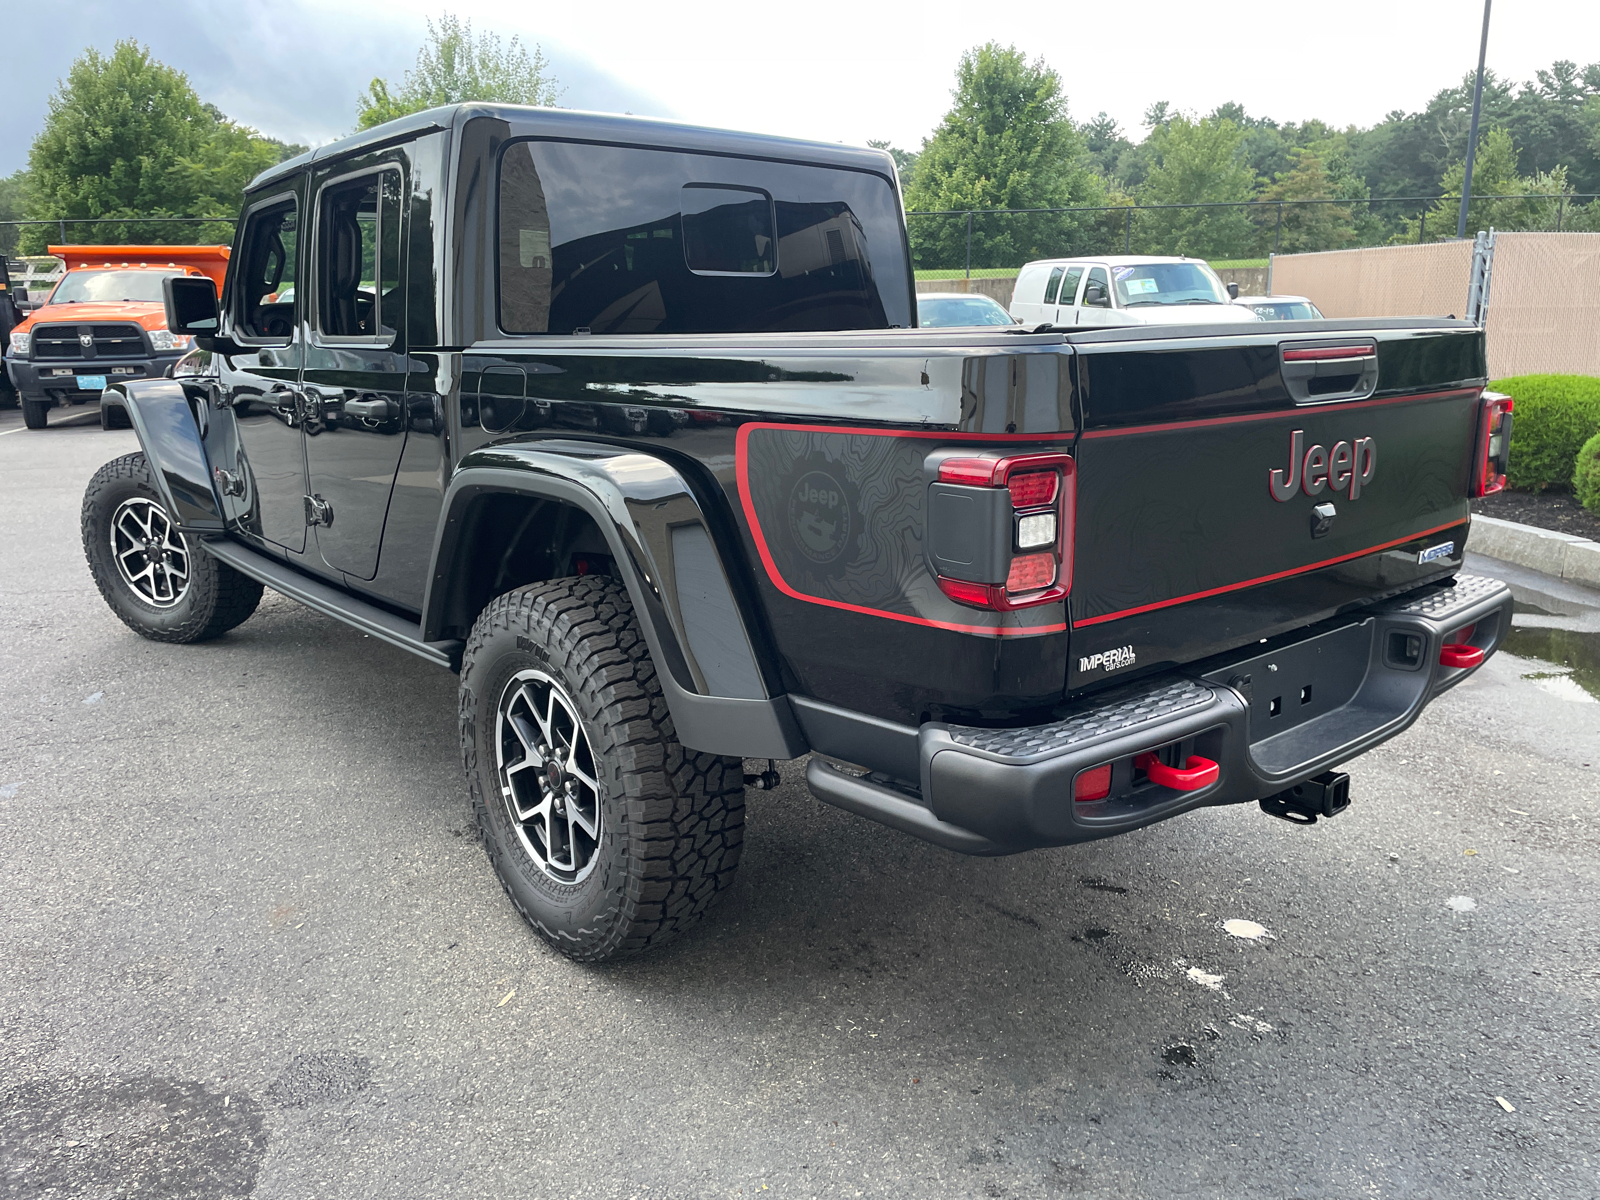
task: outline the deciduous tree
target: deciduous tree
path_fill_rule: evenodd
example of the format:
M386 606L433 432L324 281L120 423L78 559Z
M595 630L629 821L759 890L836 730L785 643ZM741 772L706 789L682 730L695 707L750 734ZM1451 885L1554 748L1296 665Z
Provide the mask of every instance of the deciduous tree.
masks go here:
M1134 228L1143 252L1227 258L1248 255L1254 251L1257 231L1248 211L1237 207L1205 207L1253 200L1257 181L1255 172L1243 159L1241 149L1246 131L1229 119L1212 117L1194 121L1180 113L1152 131L1150 151L1158 162L1137 194L1140 204L1197 206L1141 212Z
M156 60L146 48L131 40L118 42L109 56L90 48L75 61L65 82L51 99L45 124L32 145L24 188L29 219L68 220L67 235L71 241L185 242L229 239L231 226L224 222L203 226L154 223L127 219L141 217L236 217L243 186L260 170L301 149L263 139L201 102L184 74ZM19 238L21 252L38 252L60 236L56 229L32 226Z
M476 33L470 22L445 12L436 23L427 21L428 38L418 52L415 68L405 71L401 85L393 89L386 79L374 78L358 100L357 129L366 129L401 116L439 106L471 101L482 101L553 107L561 90L539 45L535 44L530 52L515 35L505 44L492 32Z
M1053 208L1100 204L1105 190L1087 162L1083 138L1070 121L1059 75L1040 60L1029 61L1018 49L991 43L965 53L958 66L952 106L923 148L906 202L909 210ZM975 217L972 232L973 266L1011 266L1035 257L1069 254L1086 248L1091 221L1081 214L1020 214ZM966 223L958 217L911 217L910 229L918 265L956 267L965 262Z

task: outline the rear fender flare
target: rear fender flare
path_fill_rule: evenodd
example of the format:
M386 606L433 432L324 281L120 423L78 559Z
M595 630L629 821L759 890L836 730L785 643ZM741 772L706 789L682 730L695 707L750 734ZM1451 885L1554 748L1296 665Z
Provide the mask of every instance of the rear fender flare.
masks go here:
M107 390L102 401L125 409L152 469L152 476L163 501L183 533L220 534L226 526L222 507L213 487L210 467L196 413L183 384L171 380L155 379L118 384Z
M637 611L680 742L696 750L744 757L795 758L809 749L772 666L761 667L752 617L741 609L725 572L726 557L693 489L677 470L661 458L620 447L587 442L543 441L525 445L502 445L474 452L461 461L445 494L423 609L423 639L441 636L450 603L450 583L469 548L464 543L470 511L486 494L507 493L564 503L582 510L598 526Z

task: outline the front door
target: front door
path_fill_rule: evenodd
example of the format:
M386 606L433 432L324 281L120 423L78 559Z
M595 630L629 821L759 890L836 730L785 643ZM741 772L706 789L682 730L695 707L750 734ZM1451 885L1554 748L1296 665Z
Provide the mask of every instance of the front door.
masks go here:
M303 408L298 387L304 351L299 318L302 300L300 261L304 179L298 176L281 191L254 203L247 211L227 296L228 331L243 353L216 356L221 403L232 410L237 442L231 462L214 462L228 517L243 531L296 553L305 547Z
M389 501L406 436L405 395L407 362L403 342L405 292L402 277L405 158L392 150L354 163L342 162L337 175L316 178L316 228L311 303L304 311L306 348L302 381L307 416L304 427L310 520L315 522L317 550L326 566L362 581L374 579Z

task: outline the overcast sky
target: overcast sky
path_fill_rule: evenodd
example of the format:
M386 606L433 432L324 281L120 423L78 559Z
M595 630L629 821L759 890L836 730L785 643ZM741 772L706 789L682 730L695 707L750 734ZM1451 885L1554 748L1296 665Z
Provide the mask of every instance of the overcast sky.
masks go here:
M877 137L914 150L947 108L955 67L963 49L992 39L1042 57L1062 74L1075 119L1107 110L1137 139L1142 112L1158 99L1201 113L1229 100L1282 121L1319 117L1336 125L1375 123L1393 109L1414 110L1475 66L1482 11L1480 0L1300 2L1296 0L1144 0L1036 3L889 3L861 0L845 5L593 2L537 5L493 0L463 0L448 7L477 26L542 45L563 85L565 106L675 118L711 125L858 144ZM236 119L285 140L316 144L350 132L357 96L375 74L399 80L425 34L424 18L447 7L438 0L277 0L266 6L207 0L76 1L72 4L26 3L7 4L7 101L0 122L0 175L22 166L51 94L81 48L135 36L189 76L198 93ZM1489 66L1519 82L1558 58L1600 62L1600 4L1593 0L1500 0L1490 31Z

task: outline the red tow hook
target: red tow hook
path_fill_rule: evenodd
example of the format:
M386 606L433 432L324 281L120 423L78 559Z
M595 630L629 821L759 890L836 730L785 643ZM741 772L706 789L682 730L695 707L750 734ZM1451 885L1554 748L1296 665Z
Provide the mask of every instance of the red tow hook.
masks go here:
M1466 644L1446 644L1441 647L1440 664L1452 668L1467 668L1476 667L1484 661L1486 653L1483 649Z
M1162 763L1153 752L1145 752L1135 757L1134 765L1145 772L1148 778L1160 786L1181 791L1195 791L1209 786L1219 778L1220 766L1215 762L1200 756L1190 756L1183 768L1172 767Z

